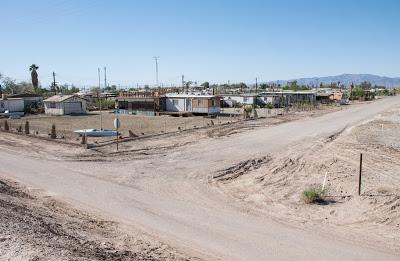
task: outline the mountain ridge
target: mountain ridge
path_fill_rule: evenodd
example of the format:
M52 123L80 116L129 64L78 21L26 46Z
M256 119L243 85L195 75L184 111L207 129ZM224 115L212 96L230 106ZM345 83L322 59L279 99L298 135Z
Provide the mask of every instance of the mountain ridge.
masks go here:
M348 74L346 73L342 74L333 76L315 77L299 78L290 80L280 80L269 82L284 85L291 81L297 81L297 85L318 85L322 84L327 85L333 83L339 83L348 86L352 84L358 85L363 82L369 82L373 85L384 86L390 88L400 87L400 77L392 77L382 76L371 74Z

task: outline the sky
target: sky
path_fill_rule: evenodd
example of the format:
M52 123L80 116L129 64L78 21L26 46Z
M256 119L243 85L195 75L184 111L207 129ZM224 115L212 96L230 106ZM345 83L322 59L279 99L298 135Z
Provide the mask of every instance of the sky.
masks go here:
M336 75L343 73L368 73L393 77L400 77L400 15L400 0L275 0L175 0L153 1L117 0L113 1L91 0L62 1L52 0L2 0L0 4L0 73L20 81L30 79L29 65L33 63L39 65L39 79L43 87L49 86L54 70L57 82L89 87L98 84L98 68L107 67L107 83L126 87L156 83L154 55L159 57L159 82L166 86L180 83L182 74L187 81L216 83L239 82L254 83L257 76L259 82L307 77Z

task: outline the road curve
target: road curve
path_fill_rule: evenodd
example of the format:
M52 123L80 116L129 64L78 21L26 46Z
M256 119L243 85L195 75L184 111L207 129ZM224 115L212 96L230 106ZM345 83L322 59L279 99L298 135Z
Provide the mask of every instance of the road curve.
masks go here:
M398 260L398 256L378 250L355 245L326 236L281 224L266 217L256 216L239 211L224 200L224 196L220 194L204 181L204 176L218 169L244 159L266 154L303 139L332 133L366 120L383 111L400 103L399 97L392 97L369 104L361 105L315 118L311 118L242 133L235 136L211 142L203 141L174 150L163 158L156 157L140 161L118 163L70 162L31 158L14 153L0 148L0 175L14 178L26 184L41 188L71 202L76 202L98 210L110 216L155 232L163 239L171 239L188 247L218 258L229 260L303 260L307 259L326 260ZM116 182L122 170L129 173L124 182Z

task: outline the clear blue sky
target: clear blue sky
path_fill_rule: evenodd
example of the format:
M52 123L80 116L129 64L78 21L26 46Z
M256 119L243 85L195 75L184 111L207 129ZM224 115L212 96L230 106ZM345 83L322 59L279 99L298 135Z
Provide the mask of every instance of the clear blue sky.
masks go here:
M109 82L118 85L155 84L155 73L153 56L159 56L160 80L163 84L179 83L181 73L188 80L202 82L207 80L213 83L240 82L253 83L256 76L262 81L315 76L324 76L345 73L370 73L389 76L400 76L400 1L394 0L334 0L250 1L220 0L110 1L90 0L72 1L38 0L34 1L2 0L0 6L0 72L18 80L29 80L28 65L35 63L40 66L39 79L45 87L50 83L52 70L58 74L58 82L89 86L97 84L97 68L107 66Z

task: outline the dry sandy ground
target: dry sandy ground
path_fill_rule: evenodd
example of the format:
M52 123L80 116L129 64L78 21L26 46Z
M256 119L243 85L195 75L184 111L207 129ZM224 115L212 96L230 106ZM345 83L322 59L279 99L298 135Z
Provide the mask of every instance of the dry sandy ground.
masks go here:
M368 104L351 106L346 110L323 115L307 114L305 118L259 120L156 137L123 143L121 153L115 153L114 145L97 148L89 152L80 147L38 140L22 136L0 133L0 158L2 165L0 173L44 189L71 203L85 204L121 221L140 226L158 236L162 242L170 242L172 246L184 247L190 254L199 251L211 259L238 260L302 260L306 259L331 260L396 260L400 251L399 234L399 106L400 100L396 97ZM325 205L305 205L301 199L301 192L311 185L320 184L328 171L328 197ZM360 151L364 153L364 170L363 193L361 197L356 196L358 161ZM377 118L370 117L377 114Z
M228 195L243 202L247 206L251 205L258 211L274 217L283 222L320 230L327 234L332 235L338 234L374 246L392 249L400 254L400 107L396 107L372 119L357 126L344 129L333 135L316 140L310 139L290 146L285 150L277 153L269 154L261 158L242 162L230 168L223 170L214 176L214 184ZM327 191L325 202L313 205L304 204L301 194L305 189L316 186L321 189L325 174L327 173ZM363 163L362 194L358 197L359 154L363 152Z
M20 126L24 127L26 121L29 121L32 134L38 132L38 136L47 137L51 130L52 123L56 125L57 132L58 136L70 142L79 142L78 135L72 131L88 128L101 128L101 122L104 129L114 129L113 122L116 116L107 111L101 112L92 112L87 115L77 116L59 116L31 115L19 119L7 120L13 131ZM125 136L129 136L129 130L140 136L144 135L155 134L166 132L175 132L179 130L191 129L197 127L202 127L213 124L219 124L237 121L241 119L240 117L221 117L214 119L199 116L193 117L152 116L150 117L134 115L121 114L119 117L121 124L120 132ZM4 120L0 120L0 126L4 126Z
M8 120L9 127L14 131L21 126L24 131L25 122L29 121L31 134L48 139L52 124L56 124L57 135L60 142L77 143L78 145L81 140L73 131L88 128L95 128L100 129L102 121L103 129L114 129L113 122L116 116L108 111L92 112L87 115L75 116L59 116L31 115L18 119ZM189 117L155 116L145 116L121 114L119 116L121 123L120 131L122 136L128 137L130 131L139 136L143 136L167 133L174 133L185 130L234 123L240 123L243 119L242 115L237 115L233 117L224 116L213 118L199 116ZM304 117L304 115L319 114L342 109L340 107L334 106L320 106L318 110L312 111L295 112L295 109L289 114L298 117ZM259 115L273 118L282 111L276 109L272 110L263 109L259 109ZM111 140L109 138L89 138L88 143L94 143ZM0 128L4 127L4 119L0 119ZM230 112L236 111L241 109L231 109Z
M38 191L29 190L12 181L2 178L0 184L0 260L7 260L197 260L179 252L167 245L158 241L142 232L130 229L127 234L127 228L120 224L73 208L67 204L61 202Z

